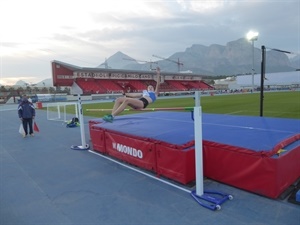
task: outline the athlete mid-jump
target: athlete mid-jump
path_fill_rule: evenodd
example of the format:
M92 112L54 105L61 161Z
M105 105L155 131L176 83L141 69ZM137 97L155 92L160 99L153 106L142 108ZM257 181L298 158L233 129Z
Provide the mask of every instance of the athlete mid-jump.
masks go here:
M155 91L153 85L148 85L147 90L143 90L143 92L141 93L125 93L124 96L116 99L114 106L112 110L112 113L103 117L103 121L104 120L108 122L113 122L115 116L119 115L128 105L134 109L142 109L147 107L147 106L155 101L159 94L160 76L160 68L158 67L156 68L157 78Z

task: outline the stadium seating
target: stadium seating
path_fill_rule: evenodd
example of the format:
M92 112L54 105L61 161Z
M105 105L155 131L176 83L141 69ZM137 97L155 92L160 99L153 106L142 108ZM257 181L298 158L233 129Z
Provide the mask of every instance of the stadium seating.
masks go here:
M83 91L84 94L101 94L106 93L106 89L102 88L101 86L96 83L94 79L77 79L76 82Z
M96 82L99 86L100 85L107 90L107 93L118 93L123 92L123 88L119 85L113 81L111 80L96 80Z
M134 92L140 92L146 89L148 85L156 86L156 81L152 80L112 80L82 79L76 79L76 83L80 86L85 94L100 94L111 93ZM211 90L214 88L202 81L188 81L170 80L166 80L160 84L160 92L170 92L183 91L206 90Z

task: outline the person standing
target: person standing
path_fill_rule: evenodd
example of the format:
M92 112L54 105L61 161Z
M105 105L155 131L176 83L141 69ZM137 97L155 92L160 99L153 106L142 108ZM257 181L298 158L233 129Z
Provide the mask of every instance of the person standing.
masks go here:
M35 108L33 104L29 101L26 95L23 95L23 97L18 107L18 115L20 119L22 122L25 133L23 136L25 138L28 134L28 127L29 129L29 134L30 136L34 136L33 129L33 121L35 117Z

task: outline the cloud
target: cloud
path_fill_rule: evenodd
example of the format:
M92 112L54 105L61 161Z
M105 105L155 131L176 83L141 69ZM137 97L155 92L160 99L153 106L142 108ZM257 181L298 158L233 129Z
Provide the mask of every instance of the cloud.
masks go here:
M0 77L0 84L4 86L9 85L14 85L20 80L22 80L31 83L29 84L35 83L37 82L35 77L31 77L29 76L27 77L17 77L7 78L1 79Z
M50 62L54 59L81 66L97 66L117 51L121 51L139 60L150 60L153 54L168 57L176 52L182 51L194 44L201 44L207 46L214 44L225 45L229 42L244 37L250 29L259 31L259 37L255 44L257 48L263 45L299 53L300 28L299 26L300 14L299 10L300 4L299 0L255 0L251 1L247 0L234 1L228 0L219 1L199 0L190 1L184 0L174 0L170 1L160 0L111 0L107 1L89 0L82 1L60 0L29 0L25 1L13 0L1 1L0 18L0 53L2 58L1 75L7 77L29 75L33 75L37 77L51 76ZM23 66L16 68L15 64Z

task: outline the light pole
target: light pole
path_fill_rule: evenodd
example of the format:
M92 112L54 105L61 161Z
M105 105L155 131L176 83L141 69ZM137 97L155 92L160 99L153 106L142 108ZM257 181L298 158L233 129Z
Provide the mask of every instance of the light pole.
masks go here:
M252 42L252 94L254 91L254 41L258 40L258 32L250 31L247 34L247 39Z

